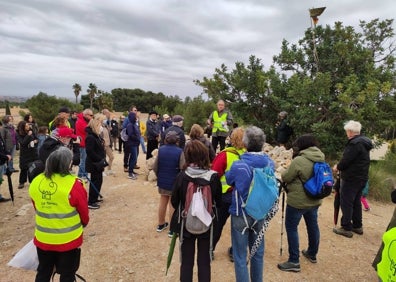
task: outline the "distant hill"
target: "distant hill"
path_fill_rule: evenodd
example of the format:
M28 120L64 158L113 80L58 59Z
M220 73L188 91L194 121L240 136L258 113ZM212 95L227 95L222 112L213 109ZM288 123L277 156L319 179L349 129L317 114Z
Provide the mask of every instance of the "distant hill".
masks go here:
M27 102L25 101L29 99L28 97L14 96L0 96L0 101L7 101L11 102L22 103Z

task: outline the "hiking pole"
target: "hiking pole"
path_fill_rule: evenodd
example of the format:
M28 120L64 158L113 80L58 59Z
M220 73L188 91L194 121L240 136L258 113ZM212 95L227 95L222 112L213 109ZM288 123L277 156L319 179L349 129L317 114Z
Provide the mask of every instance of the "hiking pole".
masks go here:
M284 220L284 215L285 197L285 191L287 191L286 184L280 180L278 179L277 178L279 185L279 196L282 192L282 209L281 226L281 231L280 248L280 256L282 256L283 248L282 250L283 240L284 226L283 228Z
M88 174L86 174L85 177L90 183L90 184L95 191L95 193L96 191L98 195L100 198L104 198L103 197L100 193L96 187L93 183L92 181L88 176Z

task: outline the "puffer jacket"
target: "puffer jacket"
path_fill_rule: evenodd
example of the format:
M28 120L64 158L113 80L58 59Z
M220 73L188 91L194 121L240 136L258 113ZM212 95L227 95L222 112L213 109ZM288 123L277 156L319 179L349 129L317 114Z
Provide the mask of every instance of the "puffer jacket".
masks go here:
M349 181L360 180L364 182L368 180L368 174L370 163L370 156L369 152L374 147L370 139L366 137L361 135L357 135L350 139L348 141L344 150L343 157L337 165L337 169L341 171L341 179Z
M314 199L307 196L304 191L303 185L308 179L312 177L313 173L313 166L315 162L324 162L325 158L324 154L315 145L299 152L297 156L293 159L289 167L283 172L281 174L282 181L286 183L288 191L287 198L287 204L294 208L301 209L305 209L315 207L321 205L322 200L318 199Z

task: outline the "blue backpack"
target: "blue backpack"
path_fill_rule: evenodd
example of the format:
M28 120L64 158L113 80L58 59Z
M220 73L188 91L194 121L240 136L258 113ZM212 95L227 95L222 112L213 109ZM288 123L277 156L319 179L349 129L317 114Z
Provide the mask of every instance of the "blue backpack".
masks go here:
M304 183L303 184L304 190L307 195L312 198L319 199L325 198L331 194L333 188L334 182L332 171L328 163L324 162L315 162L313 168L313 176Z
M264 219L278 198L278 189L277 180L274 173L273 169L268 166L264 168L253 168L253 178L251 182L247 199L242 205L247 214L256 220Z

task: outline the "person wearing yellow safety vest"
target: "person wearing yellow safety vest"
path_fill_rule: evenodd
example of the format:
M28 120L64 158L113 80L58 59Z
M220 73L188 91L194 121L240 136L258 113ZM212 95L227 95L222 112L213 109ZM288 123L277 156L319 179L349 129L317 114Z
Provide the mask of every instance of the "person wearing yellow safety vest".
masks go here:
M87 193L81 180L75 176L71 174L69 170L71 166L73 156L71 150L63 146L50 154L47 160L45 171L34 178L29 188L29 194L32 200L36 212L35 219L36 224L35 229L34 243L37 249L39 263L35 281L50 281L54 268L60 275L60 281L75 281L75 275L79 265L80 257L80 247L83 241L83 228L89 223L89 215L87 203Z
M217 110L213 111L210 115L207 122L212 128L212 145L214 150L217 151L218 144L220 144L220 151L224 150L226 138L228 137L230 129L233 123L233 118L231 112L225 109L225 103L222 99L217 102Z
M392 218L387 228L387 230L384 234L382 238L383 241L372 264L372 265L377 272L377 274L381 281L396 281L396 227L396 207L395 209ZM391 194L392 202L396 204L396 186Z
M221 206L217 210L218 215L218 219L214 225L213 238L213 252L215 249L216 245L220 239L223 228L229 216L229 208L231 204L232 198L232 193L233 187L232 187L226 183L225 174L231 167L234 161L239 160L241 155L246 151L244 147L245 147L242 141L244 130L239 127L233 130L230 138L231 140L231 146L221 151L215 158L212 163L211 169L217 172L220 178L222 186L222 202ZM233 249L229 248L228 253L232 262L232 250Z

